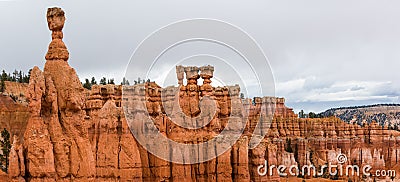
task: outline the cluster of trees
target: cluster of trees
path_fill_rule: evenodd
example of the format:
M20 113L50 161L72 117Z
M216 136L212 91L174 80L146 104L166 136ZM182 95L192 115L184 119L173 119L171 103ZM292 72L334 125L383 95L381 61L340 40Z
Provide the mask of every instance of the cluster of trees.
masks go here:
M6 73L5 69L4 71L3 69L0 78L0 92L4 92L5 90L5 81L17 82L22 83L29 83L31 68L28 72L28 74L26 74L20 70L20 71L15 70L14 72L10 73Z
M1 170L7 173L8 172L9 160L9 156L11 148L10 135L10 133L4 128L2 132L1 130L1 135L0 146L2 153L1 155L0 153L0 166Z
M100 80L100 84L102 85L111 84L115 84L114 79L115 78L107 79L104 77L101 79Z
M84 83L82 83L84 88L86 88L90 90L92 86L92 85L96 85L97 83L96 79L94 78L96 77L92 77L90 81L86 78ZM103 85L110 84L115 84L115 82L113 78L109 79L108 79L104 77L100 79L99 84Z
M301 110L298 115L300 119L301 118L322 118L325 116L321 113L319 113L317 114L313 112L309 112L307 115L303 110Z
M97 84L95 77L92 77L91 80L90 80L86 78L84 83L82 83L83 87L88 89L90 90L92 86ZM103 85L110 84L115 84L114 78L108 79L106 77L102 77L99 82L99 84ZM134 80L134 85L141 84L147 82L150 82L150 80L149 78L146 82L144 79L141 79L140 77L136 80ZM130 85L130 84L129 80L124 77L123 78L121 84L122 85Z
M308 118L323 118L323 115L320 113L317 114L313 112L311 112L308 114Z
M97 82L93 76L90 82L89 79L86 78L85 81L85 83L83 83L83 87L89 89L91 89L92 85L98 84L97 83Z

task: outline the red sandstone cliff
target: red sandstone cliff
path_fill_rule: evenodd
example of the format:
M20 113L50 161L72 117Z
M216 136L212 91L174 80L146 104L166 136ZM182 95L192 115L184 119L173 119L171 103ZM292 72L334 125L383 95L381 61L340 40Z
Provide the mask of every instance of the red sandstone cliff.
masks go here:
M27 107L14 101L11 97L2 95L0 95L0 127L1 129L5 128L9 131L11 135L16 135L22 138L24 132L26 127L26 121L28 120L29 116L30 115Z
M17 135L21 140L26 127L26 123L29 117L29 111L27 107L26 94L28 84L24 83L19 83L15 82L5 81L6 90L0 94L0 129L6 128L10 132L11 136Z

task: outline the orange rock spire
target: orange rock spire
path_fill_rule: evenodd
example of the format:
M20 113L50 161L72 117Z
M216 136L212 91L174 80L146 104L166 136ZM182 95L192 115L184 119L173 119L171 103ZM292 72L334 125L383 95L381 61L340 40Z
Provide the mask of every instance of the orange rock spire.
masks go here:
M63 38L63 34L62 30L64 26L65 20L64 11L60 8L55 7L53 8L49 8L47 12L47 20L49 29L52 31L52 40L49 46L48 53L47 51L46 57L45 55L46 60L62 60L67 61L69 57L69 53L67 49L67 48L62 40Z

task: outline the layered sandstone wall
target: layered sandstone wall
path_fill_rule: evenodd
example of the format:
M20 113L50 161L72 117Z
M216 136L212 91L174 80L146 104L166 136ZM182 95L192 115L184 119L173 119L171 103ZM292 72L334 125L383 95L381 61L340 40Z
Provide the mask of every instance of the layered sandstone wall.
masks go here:
M28 85L27 83L21 83L17 82L5 81L5 93L4 91L3 95L13 96L19 104L26 105L27 105L26 98L26 96Z
M5 81L6 90L0 94L0 130L7 129L5 130L9 131L11 136L17 135L21 140L26 127L26 124L30 114L27 106L26 95L28 84L24 83L19 83L15 82ZM0 154L2 153L0 150Z
M21 138L21 140L26 127L26 123L30 115L30 113L28 109L25 105L22 105L14 101L11 97L7 96L0 95L0 129L3 130L3 128L8 129L6 130L10 132L11 136L15 135Z

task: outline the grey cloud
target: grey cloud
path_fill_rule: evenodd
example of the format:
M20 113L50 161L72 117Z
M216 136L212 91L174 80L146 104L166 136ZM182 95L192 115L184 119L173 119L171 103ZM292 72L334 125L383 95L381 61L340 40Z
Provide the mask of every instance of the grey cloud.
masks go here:
M357 85L353 87L349 90L354 91L356 91L361 90L366 88L359 86L357 86Z

